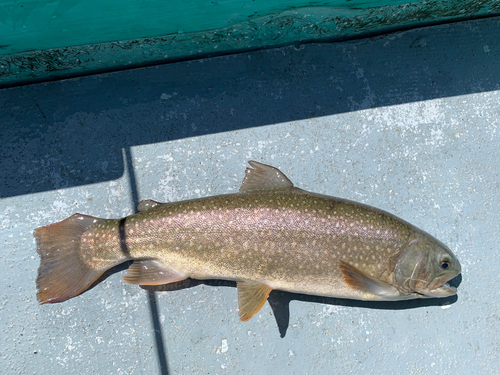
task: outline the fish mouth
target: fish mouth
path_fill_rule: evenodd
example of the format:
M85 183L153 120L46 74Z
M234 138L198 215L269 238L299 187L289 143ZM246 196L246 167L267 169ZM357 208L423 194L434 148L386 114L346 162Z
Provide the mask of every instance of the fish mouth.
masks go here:
M456 294L457 292L457 288L449 285L448 283L444 283L441 287L437 288L433 291L434 296L438 293L442 295L443 297L446 296L451 296Z
M428 298L438 298L449 297L457 294L457 288L449 285L448 283L445 283L440 286L436 288L428 289L420 291L419 293Z
M450 273L443 274L433 279L429 282L425 282L424 280L417 278L414 279L413 276L418 265L417 263L410 279L410 288L412 288L414 292L418 294L423 298L440 298L452 296L457 294L457 287L451 286L448 282L456 277L459 274L457 273L450 274Z

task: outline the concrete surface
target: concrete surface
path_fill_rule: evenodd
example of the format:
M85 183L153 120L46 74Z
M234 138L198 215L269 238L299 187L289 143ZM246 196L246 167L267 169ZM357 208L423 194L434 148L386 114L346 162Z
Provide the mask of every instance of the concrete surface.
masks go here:
M0 367L7 374L189 374L403 374L498 374L500 366L500 249L500 132L500 20L495 18L423 29L353 42L277 49L11 89L0 91L1 160L0 169L0 328L1 332ZM32 232L36 227L64 219L76 211L106 218L131 214L137 201L144 198L169 201L237 191L248 159L270 163L282 169L296 185L312 191L353 199L388 210L433 234L451 247L462 263L463 273L457 299L375 304L351 302L277 292L249 323L238 321L236 290L231 282L186 282L167 291L146 290L121 282L122 271L116 272L82 295L60 304L39 306L36 301L35 279L39 261Z

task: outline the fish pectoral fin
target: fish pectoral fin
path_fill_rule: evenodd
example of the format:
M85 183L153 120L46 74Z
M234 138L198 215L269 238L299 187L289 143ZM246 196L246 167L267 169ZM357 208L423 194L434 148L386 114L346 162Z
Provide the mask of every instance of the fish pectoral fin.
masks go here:
M281 171L274 167L253 161L247 162L254 168L247 168L245 172L246 174L239 190L241 192L247 192L256 190L260 190L282 188L292 188L293 184Z
M158 261L152 260L144 260L140 261L136 261L128 268L127 273L123 278L125 282L138 285L161 285L184 280L189 277L185 274L168 268Z
M162 203L157 202L153 200L148 199L148 200L141 200L137 206L137 210L140 212L148 211L149 210L161 204Z
M397 288L375 278L369 275L348 263L342 260L339 260L339 267L343 275L344 280L349 287L353 289L369 293L390 299L391 298L397 298L400 294Z
M248 321L260 310L265 303L272 288L271 288L264 284L250 281L238 282L237 285L238 296L239 316L241 321Z

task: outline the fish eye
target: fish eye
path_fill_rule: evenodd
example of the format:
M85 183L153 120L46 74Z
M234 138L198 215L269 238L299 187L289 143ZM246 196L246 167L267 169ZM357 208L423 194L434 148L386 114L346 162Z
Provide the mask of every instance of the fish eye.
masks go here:
M441 268L445 269L449 268L450 264L449 260L445 259L444 259L442 260L441 260L440 264Z

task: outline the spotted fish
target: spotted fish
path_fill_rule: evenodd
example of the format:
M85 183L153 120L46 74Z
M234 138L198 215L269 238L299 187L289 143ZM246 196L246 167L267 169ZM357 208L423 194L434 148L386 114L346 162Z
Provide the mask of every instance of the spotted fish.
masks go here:
M41 304L60 302L76 296L88 289L105 271L123 262L133 260L123 280L131 284L156 285L177 282L187 278L235 280L237 284L240 320L247 321L261 309L273 289L307 294L363 300L397 300L452 296L457 290L446 283L461 272L460 262L446 246L428 234L387 212L355 202L305 191L298 188L278 169L251 160L239 193L162 204L148 199L139 203L138 213L121 219L101 219L77 213L61 222L38 228L34 231L41 260L37 278L38 300Z

